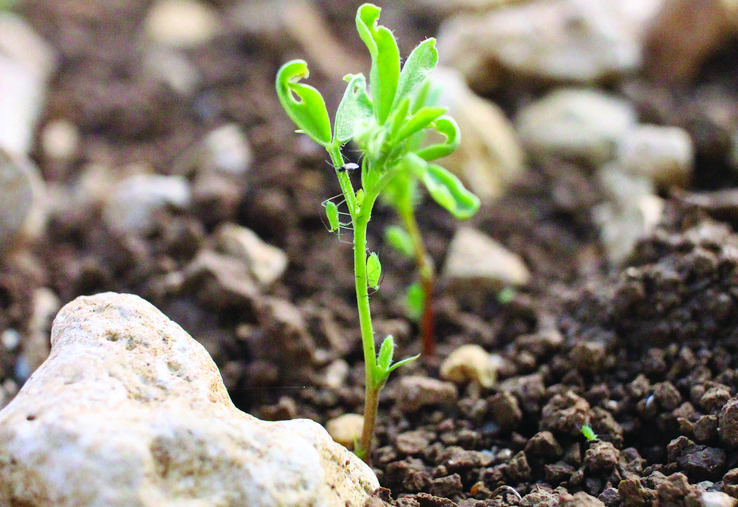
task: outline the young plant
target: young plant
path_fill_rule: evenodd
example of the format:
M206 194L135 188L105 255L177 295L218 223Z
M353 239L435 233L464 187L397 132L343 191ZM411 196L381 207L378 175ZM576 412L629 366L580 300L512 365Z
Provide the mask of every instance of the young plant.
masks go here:
M378 255L367 250L367 229L373 207L382 192L394 179L411 177L424 184L430 195L442 206L458 216L473 214L479 206L479 200L464 188L458 179L443 168L430 162L452 152L459 143L458 128L453 120L445 115L445 109L425 104L418 93L429 74L436 66L438 58L434 39L427 39L415 48L401 68L399 51L394 36L387 28L378 24L381 8L368 3L359 7L356 17L357 31L370 52L372 62L368 82L363 74L348 75L344 78L348 84L338 107L332 129L324 99L318 90L302 82L309 74L307 63L302 60L293 60L283 65L276 75L276 90L282 106L301 132L307 135L327 151L335 170L353 231L355 287L366 374L364 420L362 435L354 450L362 459L369 460L380 392L392 371L418 356L392 363L395 345L392 335L384 339L377 353L370 313L369 288L378 289L381 276L381 266ZM345 164L341 152L342 145L353 140L363 154L360 164ZM432 129L441 135L442 141L420 148L413 141L415 134ZM326 211L331 231L338 231L346 225L340 222L338 207L333 201L325 201ZM356 190L350 176L356 172L360 173L360 186Z
M414 174L409 173L396 177L388 183L382 195L382 201L394 209L400 219L401 225L391 225L385 229L385 237L389 244L406 257L415 261L420 281L412 283L407 289L405 299L408 317L418 322L423 354L432 356L435 352L433 300L436 282L436 270L432 259L428 253L416 217L416 206L420 199L419 182ZM415 96L411 111L420 105L436 105L438 101L437 97L440 91L437 87L433 87L430 80L426 80ZM420 149L425 141L427 131L420 131L406 142L416 150ZM476 208L451 210L456 219L467 219L476 212Z

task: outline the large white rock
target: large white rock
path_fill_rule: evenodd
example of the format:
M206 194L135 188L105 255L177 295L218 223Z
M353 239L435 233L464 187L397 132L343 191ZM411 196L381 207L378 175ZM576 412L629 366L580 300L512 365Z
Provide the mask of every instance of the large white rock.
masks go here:
M322 427L308 419L266 423L236 409L230 401L216 366L202 346L150 304L136 296L109 293L78 298L61 309L53 324L50 357L31 377L14 400L0 412L0 505L56 506L158 507L253 506L361 506L379 483L366 464L332 440Z
M540 0L531 2L522 2L483 13L475 12L462 13L443 23L439 31L439 53L443 63L459 69L476 90L490 90L501 84L510 75L518 79L534 78L554 81L588 83L625 75L641 67L641 42L646 23L653 15L661 0L616 1L606 0Z
M551 156L582 163L594 167L613 158L619 140L636 125L637 117L633 106L624 99L598 91L576 88L563 88L554 91L519 111L516 121L516 128L526 150L534 157L544 157Z

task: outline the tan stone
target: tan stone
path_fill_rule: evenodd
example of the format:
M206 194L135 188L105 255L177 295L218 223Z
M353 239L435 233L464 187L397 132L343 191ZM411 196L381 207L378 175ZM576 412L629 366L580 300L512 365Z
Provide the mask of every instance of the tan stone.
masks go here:
M0 412L0 486L0 505L57 506L245 506L330 506L361 505L378 484L375 474L358 458L333 441L323 428L310 420L264 422L240 411L231 402L216 366L202 346L150 304L137 296L108 293L78 298L61 309L53 324L50 356L31 377L14 400Z

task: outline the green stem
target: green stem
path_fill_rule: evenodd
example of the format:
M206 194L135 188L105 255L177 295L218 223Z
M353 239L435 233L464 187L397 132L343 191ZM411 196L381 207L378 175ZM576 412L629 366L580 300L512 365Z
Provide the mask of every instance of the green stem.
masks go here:
M367 229L373 201L367 199L371 196L365 196L364 201L354 220L354 261L357 304L365 365L365 396L364 423L359 448L363 458L368 461L370 453L378 403L380 386L378 386L375 378L376 366L376 349L371 318L368 290L366 266L366 253Z
M343 157L340 150L340 145L330 145L326 147L336 172L343 196L346 200L347 207L352 219L357 214L356 198L348 171L338 171L343 165Z
M433 300L435 285L435 271L432 260L426 251L424 241L416 220L411 202L408 207L398 208L398 213L413 243L416 256L416 262L420 278L420 282L423 293L423 312L419 324L423 347L423 355L428 356L435 354L434 325Z

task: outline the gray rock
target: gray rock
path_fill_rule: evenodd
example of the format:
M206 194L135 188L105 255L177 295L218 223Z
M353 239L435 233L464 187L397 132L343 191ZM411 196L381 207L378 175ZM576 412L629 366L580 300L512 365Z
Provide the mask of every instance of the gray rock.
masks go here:
M530 280L531 274L524 262L519 256L511 252L487 235L471 227L462 227L456 232L448 249L446 260L441 276L444 281L455 287L483 286L495 289L511 285L516 286L525 285Z
M264 242L251 230L231 223L220 226L215 234L215 240L219 249L225 253L241 261L245 264L256 281L261 285L266 287L278 280L284 273L287 267L288 261L287 254L280 249Z
M519 111L516 121L516 128L526 150L534 157L552 156L581 163L595 167L613 158L618 142L636 123L636 114L633 106L623 99L602 92L584 89L568 88L555 91Z
M152 174L135 174L126 178L113 188L113 193L106 200L103 211L103 218L107 226L113 231L120 234L145 234L151 232L155 226L155 214L169 206L181 209L187 207L191 200L191 192L189 184L183 176L168 176Z
M404 411L411 412L416 411L422 407L430 405L439 405L450 406L455 405L458 399L458 395L456 387L453 383L422 376L409 375L400 378L392 384L392 388L390 391L395 397L398 408Z
M136 296L109 293L78 298L61 309L53 324L50 358L33 374L14 400L0 414L0 505L102 506L152 506L327 506L362 505L379 483L371 469L343 447L334 443L322 427L308 419L265 423L233 407L216 366L202 346L151 305Z
M617 160L622 168L636 175L646 177L656 185L663 188L676 186L683 187L691 180L694 154L693 143L689 135L684 129L677 127L650 125L642 124L626 132L620 140L617 150Z
M217 35L220 29L220 21L217 11L206 3L193 0L158 0L151 7L145 20L144 25L146 35L154 42L162 45L177 48L190 48L199 46L209 41Z
M23 240L30 240L38 236L44 228L46 217L46 207L44 199L46 193L45 186L38 169L27 157L19 155L12 155L0 148L0 254L8 250L16 243Z
M487 202L501 195L509 184L519 179L525 170L525 155L514 128L501 109L495 104L478 96L471 90L457 71L447 67L437 69L432 75L433 83L439 87L441 96L438 103L448 108L450 115L457 121L463 141L455 152L443 160L442 164L461 177L470 190L476 194L481 200Z
M520 3L484 13L472 12L459 14L444 22L439 31L439 52L443 63L458 68L476 90L489 90L500 84L505 76L511 75L519 79L534 78L564 82L590 83L634 72L641 67L641 37L644 25L653 13L657 0L643 1L636 5L632 2L612 2L608 0L547 0Z
M654 185L648 178L623 170L615 161L603 165L597 173L598 184L609 200L593 208L593 219L600 229L600 237L610 262L616 264L623 262L630 254L638 241L652 232L661 219L664 207L664 201L654 193Z
M7 11L0 11L0 112L0 147L15 153L29 153L32 146L36 125L45 102L47 82L56 65L57 56L49 45L19 16Z

